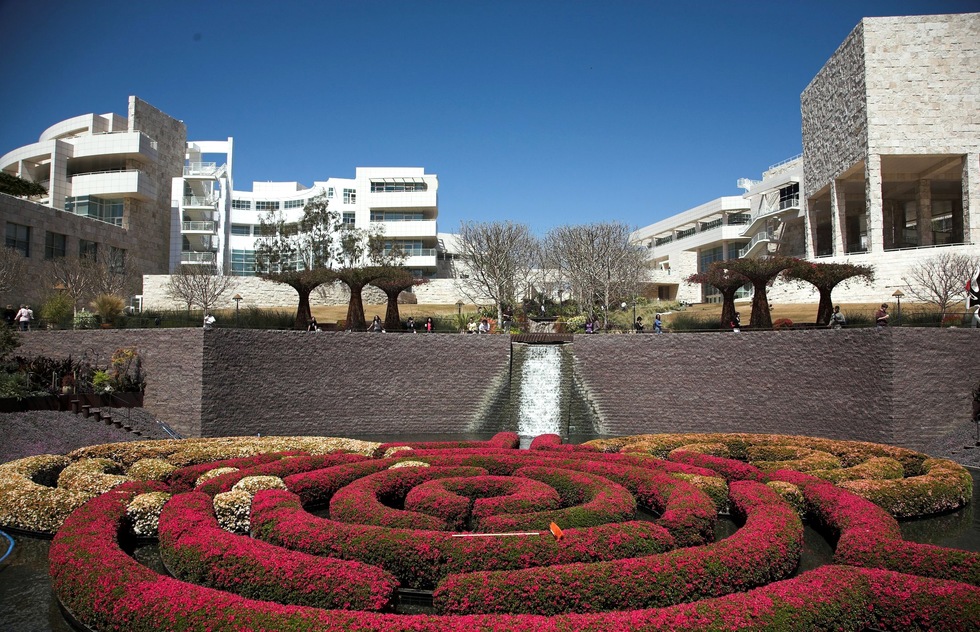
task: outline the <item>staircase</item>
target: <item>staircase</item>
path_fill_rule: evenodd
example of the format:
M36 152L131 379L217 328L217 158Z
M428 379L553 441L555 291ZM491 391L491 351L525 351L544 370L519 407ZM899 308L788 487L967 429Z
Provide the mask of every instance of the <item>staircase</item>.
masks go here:
M71 412L82 415L86 418L90 418L95 417L95 421L100 421L104 423L121 429L137 436L142 436L141 432L137 430L127 423L118 420L113 420L111 412L112 408L98 408L88 404L84 404L78 399L73 399L69 401Z

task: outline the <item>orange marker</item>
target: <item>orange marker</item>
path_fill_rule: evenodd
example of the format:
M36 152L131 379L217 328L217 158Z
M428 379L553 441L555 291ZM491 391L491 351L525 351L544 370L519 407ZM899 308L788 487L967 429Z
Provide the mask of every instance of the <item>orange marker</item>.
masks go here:
M563 532L561 528L555 523L551 522L550 526L550 530L552 534L555 538L558 541L562 540L563 536Z

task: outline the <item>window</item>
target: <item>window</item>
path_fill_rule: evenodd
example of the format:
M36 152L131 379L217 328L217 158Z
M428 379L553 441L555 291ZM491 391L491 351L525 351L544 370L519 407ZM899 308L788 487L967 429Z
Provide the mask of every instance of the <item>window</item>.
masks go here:
M327 192L327 198L330 199L334 198L334 187L328 187Z
M371 180L371 192L423 192L427 190L427 183L423 181L417 181L410 179L386 179L382 180Z
M255 250L238 250L232 249L231 256L231 269L232 275L239 276L256 276Z
M96 242L80 239L79 242L79 254L80 258L96 259L99 245Z
M779 208L784 209L799 206L799 183L794 183L791 185L780 189L780 199Z
M722 226L723 222L723 218L719 218L714 220L700 223L700 231L702 232L710 230L717 227Z
M343 191L343 204L356 204L356 190L344 188Z
M119 226L122 226L124 203L123 198L101 198L93 196L66 197L65 210L74 214Z
M674 238L672 234L671 236L659 237L655 238L654 242L656 246L660 246L672 242Z
M235 224L231 224L231 235L236 236L251 236L252 232L252 225Z
M728 215L728 225L745 225L750 223L751 217L750 213L732 213Z
M25 257L30 257L30 233L32 229L28 226L7 222L6 226L5 245L19 252Z
M711 263L724 260L724 248L721 246L713 248L701 250L699 256L699 272L703 272L707 271Z
M382 211L371 211L370 221L375 222L379 222L386 221L390 222L405 221L420 221L424 220L424 214L421 212L404 212Z
M232 199L231 204L231 209L246 210L251 210L252 206L251 200L236 199Z
M280 206L279 201L262 201L260 200L255 202L255 210L260 211L279 210Z
M342 215L342 225L347 226L353 227L355 224L355 212L344 212Z
M408 256L424 256L425 252L422 240L385 240L384 247L386 253L391 251L393 248L397 248L403 253Z
M108 267L110 272L116 274L125 274L125 267L126 251L127 250L110 246L109 250Z
M677 231L676 236L677 239L681 239L696 234L696 226L691 228Z
M296 200L286 200L284 203L284 209L299 208L303 208L306 203L306 199L298 199Z
M46 232L45 237L45 259L52 259L66 256L66 248L67 236L62 234Z

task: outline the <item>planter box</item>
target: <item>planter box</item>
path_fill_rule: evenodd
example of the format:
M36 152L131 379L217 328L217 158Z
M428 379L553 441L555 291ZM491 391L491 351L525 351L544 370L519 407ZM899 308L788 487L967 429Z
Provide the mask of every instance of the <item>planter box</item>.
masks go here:
M79 405L89 405L95 408L130 408L143 406L143 393L115 393L106 395L96 394L86 394L33 397L27 397L19 400L11 398L0 399L0 412L6 413L38 410L71 411L71 402L77 400Z

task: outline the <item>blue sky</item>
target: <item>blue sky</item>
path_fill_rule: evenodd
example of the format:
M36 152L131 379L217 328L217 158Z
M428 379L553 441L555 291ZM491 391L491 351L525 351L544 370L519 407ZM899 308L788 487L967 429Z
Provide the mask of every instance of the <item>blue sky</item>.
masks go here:
M8 50L0 122L0 154L34 141L45 128L61 120L88 112L125 114L128 94L136 95L187 124L189 140L235 139L235 189L251 191L252 181L298 181L306 185L331 177L353 177L355 166L421 166L440 178L440 230L454 232L462 220L510 220L528 223L539 235L557 225L614 220L641 227L722 195L736 195L738 177L758 178L768 166L801 152L799 94L862 17L978 11L980 1L759 0L755 1L426 1L266 2L238 1L98 2L0 0L0 39Z

